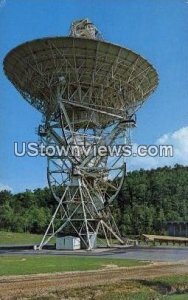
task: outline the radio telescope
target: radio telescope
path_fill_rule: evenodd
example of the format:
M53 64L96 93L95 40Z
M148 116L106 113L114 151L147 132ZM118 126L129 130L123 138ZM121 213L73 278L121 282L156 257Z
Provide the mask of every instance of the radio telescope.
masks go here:
M111 43L104 41L99 31L88 19L72 22L69 36L63 37L52 37L39 39L24 43L9 52L4 61L4 71L8 78L25 99L33 106L43 114L43 122L39 127L38 134L48 150L54 147L65 150L69 149L68 153L56 151L52 154L46 153L48 163L47 170L47 176L50 188L54 197L57 202L57 206L42 240L39 246L39 250L56 235L79 237L83 248L90 250L96 246L96 241L103 240L110 247L112 238L124 243L111 212L111 206L122 186L126 171L124 157L121 150L118 156L110 156L108 152L99 155L96 149L123 144L129 145L129 129L135 125L135 113L145 100L155 89L158 83L158 76L152 65L141 56L127 49ZM72 153L72 149L76 149L78 153Z

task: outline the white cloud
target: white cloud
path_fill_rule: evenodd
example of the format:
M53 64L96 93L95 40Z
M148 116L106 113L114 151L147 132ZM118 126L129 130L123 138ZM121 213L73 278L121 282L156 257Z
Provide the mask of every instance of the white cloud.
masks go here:
M166 144L173 145L174 151L174 157L170 159L173 163L177 163L181 164L186 165L188 164L188 127L182 127L182 128L172 133L169 133L164 135L160 138L157 140L157 144Z
M0 184L0 191L7 190L13 192L13 190L9 185L5 185L1 183Z
M145 157L131 157L128 161L128 169L141 169L139 168L148 169L155 168L164 166L166 165L171 166L175 164L188 165L188 127L183 127L178 130L172 133L167 133L160 137L154 144L157 145L172 145L174 153L173 157L158 157L160 156L154 157L147 156Z

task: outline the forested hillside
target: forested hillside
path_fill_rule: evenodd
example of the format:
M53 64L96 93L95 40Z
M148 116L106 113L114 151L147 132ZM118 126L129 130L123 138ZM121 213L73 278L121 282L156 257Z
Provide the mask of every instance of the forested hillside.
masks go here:
M188 167L184 167L176 164L175 168L165 167L147 171L143 170L133 172L128 174L123 187L118 197L116 205L118 212L116 219L123 234L130 234L153 233L160 234L164 233L164 225L166 221L183 220L188 221Z
M117 199L114 204L113 210L116 220L123 235L130 234L153 233L164 233L164 228L165 221L174 220L184 220L188 221L188 167L176 165L174 168L166 167L148 171L142 170L138 171L134 171L128 174L122 189ZM54 210L56 203L47 187L43 189L37 189L33 191L28 190L22 193L14 194L8 191L0 191L0 230L5 230L21 232L43 233Z

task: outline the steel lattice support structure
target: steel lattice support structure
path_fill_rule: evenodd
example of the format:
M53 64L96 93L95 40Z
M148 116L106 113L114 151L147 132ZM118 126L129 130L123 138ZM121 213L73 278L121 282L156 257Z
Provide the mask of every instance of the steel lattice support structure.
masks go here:
M110 246L110 236L115 238L121 243L123 243L120 234L110 210L109 206L117 195L123 182L125 174L125 165L121 163L123 158L120 153L116 158L110 158L106 155L103 157L94 154L94 150L102 146L112 146L117 139L121 139L123 134L123 139L125 143L128 122L122 121L115 122L110 128L95 128L91 131L91 117L87 122L84 128L72 128L76 120L70 120L64 104L61 101L63 94L58 93L59 100L59 119L60 123L47 121L44 125L39 127L39 133L46 146L50 146L58 145L60 149L77 149L79 153L75 154L71 152L65 155L56 154L48 157L48 182L54 196L58 203L57 208L53 216L39 247L42 248L54 235L67 229L74 235L79 236L85 248L92 249L90 242L90 236L99 235L105 237L106 241L106 245ZM58 213L61 213L60 220L60 225L56 230L54 225ZM82 145L87 150L87 156L82 150ZM113 183L109 176L113 171ZM63 124L64 119L67 125ZM111 193L107 194L110 189Z
M41 140L48 148L57 146L61 151L56 151L51 155L47 154L48 163L47 174L49 185L57 203L57 207L54 213L44 236L39 246L39 250L54 236L59 233L75 235L81 239L83 246L87 249L93 249L92 238L97 236L105 238L107 246L111 245L110 238L114 236L121 244L123 241L110 210L110 206L121 188L125 175L125 166L123 154L121 151L113 158L107 150L104 156L95 151L101 147L114 147L118 144L125 145L130 143L129 134L130 128L135 125L135 113L145 100L155 89L158 83L157 71L144 58L125 48L105 42L96 27L87 19L72 23L69 37L48 38L31 41L21 45L11 51L4 60L4 70L9 79L26 100L43 114L44 120L43 124L39 126L39 133ZM73 149L78 151L73 153Z

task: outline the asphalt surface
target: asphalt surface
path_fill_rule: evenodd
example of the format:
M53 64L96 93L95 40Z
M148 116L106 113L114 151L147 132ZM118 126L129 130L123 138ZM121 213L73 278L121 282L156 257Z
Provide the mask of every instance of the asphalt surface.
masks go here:
M14 247L12 248L0 247L0 256L7 255L56 255L60 256L66 255L87 256L91 256L122 259L134 259L151 261L174 262L182 260L188 260L188 247L174 248L163 247L159 248L122 248L100 249L96 249L92 251L86 251L82 250L70 251L61 250L46 249L39 251L35 251L32 249L26 249L23 246L18 248Z

